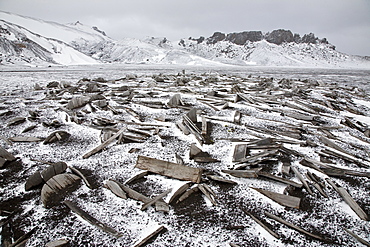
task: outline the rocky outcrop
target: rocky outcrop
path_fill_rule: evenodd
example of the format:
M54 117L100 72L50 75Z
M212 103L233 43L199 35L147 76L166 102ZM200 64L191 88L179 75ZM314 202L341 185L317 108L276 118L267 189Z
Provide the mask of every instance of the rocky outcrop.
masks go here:
M207 44L215 44L221 41L228 41L234 44L239 45L245 45L249 42L256 42L264 40L268 42L273 44L280 45L284 43L289 43L293 42L298 44L300 43L313 44L317 44L321 43L325 44L329 44L326 38L320 39L316 37L313 33L306 34L302 37L298 34L293 34L290 30L278 29L268 33L264 34L260 31L247 31L225 34L221 32L215 32L213 35L206 39L201 36L200 38L196 39L190 37L189 40L197 41L198 44L202 43L205 39Z
M287 43L294 42L294 37L291 31L289 30L277 29L279 30L275 30L268 34L267 34L265 39L269 42L275 44L280 45L283 43Z
M226 36L224 33L219 32L215 32L211 37L207 38L207 44L214 44L220 41L221 41L225 40Z
M248 41L254 42L259 41L260 41L263 39L263 35L261 31L244 31L246 32L236 33L231 33L227 35L226 40L238 45L243 45Z

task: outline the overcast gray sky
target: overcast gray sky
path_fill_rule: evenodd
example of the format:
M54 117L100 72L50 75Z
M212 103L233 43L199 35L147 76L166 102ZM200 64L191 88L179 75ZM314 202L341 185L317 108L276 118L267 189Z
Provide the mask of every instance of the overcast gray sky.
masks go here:
M97 26L111 37L117 39L126 37L143 38L148 36L165 37L170 40L178 40L182 38L205 36L209 37L216 31L227 33L254 30L259 30L266 32L281 28L290 30L294 33L304 34L312 32L321 39L325 37L341 51L349 54L370 55L370 0L224 0L121 0L0 0L0 9L6 11L28 16L61 23L68 23L78 21L91 26Z

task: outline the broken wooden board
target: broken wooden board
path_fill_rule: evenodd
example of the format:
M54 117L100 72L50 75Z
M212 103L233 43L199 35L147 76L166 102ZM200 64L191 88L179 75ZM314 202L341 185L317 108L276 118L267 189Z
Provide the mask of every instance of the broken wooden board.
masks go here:
M25 185L25 190L28 191L35 187L36 187L46 182L55 175L63 173L67 168L67 164L64 162L60 162L53 164L48 167L40 172L41 171L37 171L28 178Z
M235 162L238 162L245 158L247 154L248 146L247 144L236 144L234 149L233 160L231 161Z
M70 201L66 200L66 201L62 202L67 206L75 213L82 217L84 219L91 224L108 233L118 238L123 236L123 234L116 230L101 222L83 210L74 203Z
M134 176L127 180L124 184L129 184L135 182L135 181L148 175L149 174L151 174L147 171L143 171L145 172L142 172Z
M152 199L151 199L143 204L141 209L142 211L144 210L155 203L160 200L165 196L169 194L172 190L173 189L170 189L166 191L157 196Z
M126 131L126 128L122 128L110 138L103 143L98 146L84 155L83 156L84 159L88 158L92 155L95 154L100 151L106 147L120 135L125 131Z
M63 142L67 140L70 136L70 134L68 132L64 131L56 131L52 133L46 138L45 139L43 143L45 144L54 143L60 141L58 142Z
M69 166L69 168L73 173L77 175L83 180L86 185L87 186L91 189L92 189L92 185L90 183L80 170L72 166Z
M216 200L215 202L215 197L216 197L214 192L205 184L199 184L198 187L201 192L208 198L213 205L217 205Z
M24 117L17 117L13 118L7 121L7 125L8 127L11 126L20 124L26 121L26 118Z
M244 178L254 178L258 177L258 172L263 168L253 168L255 169L243 170L220 170L225 173L226 173L235 177Z
M34 227L34 228L30 230L30 231L26 233L22 236L16 240L11 244L10 243L9 247L18 247L25 246L27 242L36 231L37 229L37 227Z
M256 217L247 211L245 209L241 208L243 212L244 212L260 225L262 227L270 234L274 237L278 239L279 237L279 235L277 234L269 228L269 227Z
M200 182L203 170L199 168L195 168L178 164L172 162L160 160L153 158L142 156L139 155L136 163L135 167L140 169L147 170L154 173L178 179L180 180L191 181L195 183L199 183Z
M237 184L237 182L227 179L224 178L219 176L213 175L207 174L209 175L206 175L208 178L214 181L225 183L230 184Z
M191 188L181 195L180 198L176 201L176 205L177 204L185 200L186 199L192 194L199 191L199 190L198 186L195 186Z
M353 237L359 242L366 246L370 247L370 242L367 241L360 237L356 234L350 230L348 229L344 229L345 231Z
M279 193L269 191L257 188L250 187L253 189L266 196L272 200L280 204L281 205L293 208L295 208L299 209L301 200L299 197L297 197L286 195Z
M136 191L132 189L127 186L122 184L119 182L115 180L113 180L115 183L119 185L124 192L126 192L127 196L132 199L140 201L144 203L151 201L151 198L147 197ZM156 211L159 211L168 212L169 210L168 204L161 200L159 200L155 202L156 206Z
M52 241L45 244L45 247L59 247L68 246L69 242L69 240L63 239L57 239L59 240Z
M14 161L16 159L15 156L14 156L9 152L0 146L0 157L4 158L6 160L10 161Z
M42 141L45 139L43 138L33 137L17 136L15 137L13 137L9 138L10 141L15 142L37 142Z
M178 189L176 191L172 196L169 201L169 204L171 204L177 201L180 196L189 188L190 188L191 185L192 187L192 183L188 182L187 182Z
M280 177L264 172L259 172L258 174L259 176L271 179L285 184L291 185L298 188L302 188L303 185L295 182L291 180L284 178Z
M117 196L124 199L127 199L127 196L125 192L118 183L113 180L109 180L105 182L104 187L108 188L109 189Z
M78 97L73 97L68 103L66 107L67 109L71 110L85 106L85 105L91 101L90 97L84 96L76 96Z
M152 239L162 232L166 230L167 229L163 226L161 226L147 236L142 240L138 243L133 246L134 247L138 247L145 246L148 242L148 241Z
M62 174L56 175L47 181L43 186L41 192L41 200L45 207L48 208L52 206L56 205L60 202L62 198L68 191L73 189L77 187L80 179L78 176L71 174L65 173L67 174Z
M318 240L324 240L323 238L317 235L311 233L289 222L282 219L281 218L274 215L268 212L265 212L265 215L270 218L275 220L283 224L300 232Z
M306 188L307 192L311 195L313 195L313 193L309 186L307 182L304 178L302 174L294 167L292 165L291 169L298 178L302 183L305 188Z
M338 193L351 208L359 217L361 219L367 221L369 221L370 219L369 217L364 211L351 196L344 188L340 186L335 184L331 179L327 178L326 179L326 180Z

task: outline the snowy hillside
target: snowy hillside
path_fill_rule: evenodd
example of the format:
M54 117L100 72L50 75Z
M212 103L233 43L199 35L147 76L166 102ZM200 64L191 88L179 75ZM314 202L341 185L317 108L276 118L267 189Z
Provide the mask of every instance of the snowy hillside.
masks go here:
M207 39L203 37L196 39L183 39L177 42L172 42L164 38L149 38L142 40L127 38L117 41L107 36L105 32L96 27L90 27L78 22L63 25L58 23L27 17L0 11L0 64L9 64L33 66L55 64L68 65L106 63L153 64L171 64L217 66L226 64L241 65L276 66L317 67L370 68L370 61L360 57L348 55L336 51L334 46L325 39L319 39L312 34L307 34L301 37L288 30L277 30L264 34L260 31L253 31L225 34L217 32Z
M197 39L190 38L186 40L182 39L175 46L179 48L208 59L225 63L242 65L279 66L318 67L359 67L370 68L370 63L363 58L342 53L335 50L335 46L331 44L325 39L319 39L312 34L305 34L302 38L297 34L293 34L288 30L275 30L270 33L264 34L259 31L253 31L238 33L234 33L226 35L219 32L214 33L211 37L207 38L201 37Z
M94 64L98 63L94 59L81 53L62 41L52 39L41 36L22 27L2 21L0 21L0 59L2 64L26 64L35 65L60 64L65 65L88 64Z

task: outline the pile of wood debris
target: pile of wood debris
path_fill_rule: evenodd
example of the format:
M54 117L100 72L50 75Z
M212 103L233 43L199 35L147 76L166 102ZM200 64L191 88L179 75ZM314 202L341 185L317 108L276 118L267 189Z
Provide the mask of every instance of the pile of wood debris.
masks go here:
M131 74L117 80L93 79L84 78L74 84L54 81L46 85L35 84L34 90L21 99L13 95L3 95L0 104L1 136L0 159L1 193L0 206L2 234L2 246L19 246L28 242L30 246L81 246L87 243L102 246L143 246L151 240L163 245L202 246L214 245L213 234L219 234L219 246L227 243L231 246L277 245L334 246L363 244L369 246L370 174L370 126L364 120L370 119L370 105L367 93L359 89L321 83L317 81L201 74L187 74L183 72L176 75L138 76ZM147 223L133 222L140 218L152 223L151 218L159 224L148 234L142 230ZM92 225L77 221L76 214ZM135 224L142 229L132 229ZM196 234L200 227L206 228ZM188 227L194 230L183 230Z

